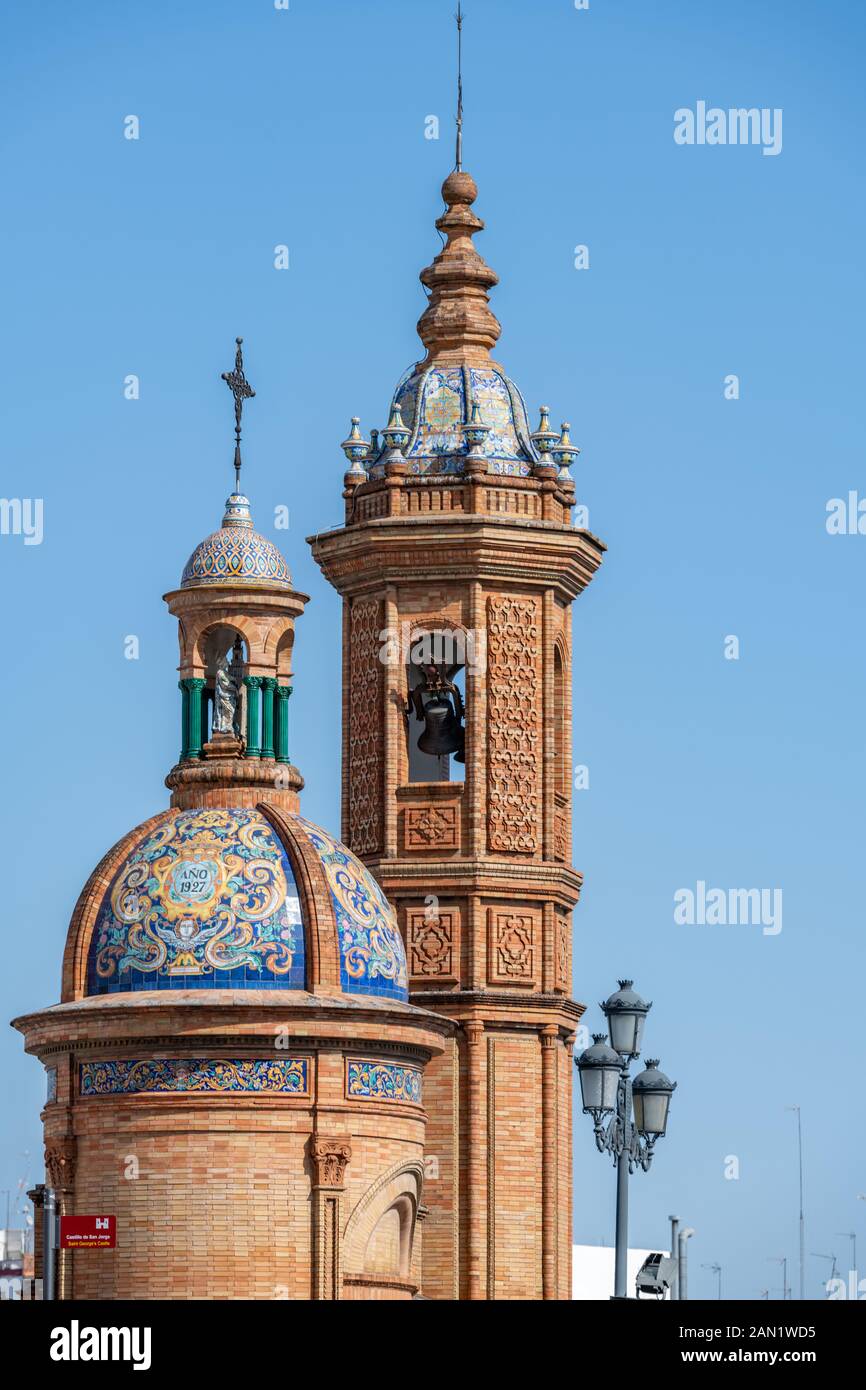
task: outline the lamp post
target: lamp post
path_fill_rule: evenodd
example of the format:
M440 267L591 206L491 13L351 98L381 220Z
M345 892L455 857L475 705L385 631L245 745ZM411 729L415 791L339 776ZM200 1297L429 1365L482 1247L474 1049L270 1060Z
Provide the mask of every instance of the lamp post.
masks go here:
M805 1300L805 1236L804 1213L804 1185L801 1110L799 1104L786 1107L789 1111L796 1112L797 1121L799 1179L799 1293L800 1301Z
M632 1081L629 1077L629 1063L640 1054L644 1024L650 1005L633 990L631 980L620 980L618 989L601 1007L609 1024L610 1046L606 1034L593 1034L593 1044L576 1059L580 1077L583 1111L592 1117L598 1152L610 1154L617 1171L615 1298L626 1298L628 1239L628 1177L638 1166L647 1172L652 1163L655 1141L665 1134L670 1101L675 1085L658 1068L658 1060L648 1060L645 1070Z
M818 1252L810 1252L814 1258L818 1258L831 1261L831 1269L827 1281L823 1284L824 1294L827 1298L827 1285L837 1277L837 1259L835 1254L825 1254Z
M679 1300L688 1301L688 1270L687 1241L695 1235L695 1228L685 1227L679 1232L678 1243L678 1278Z
M671 1224L671 1247L670 1254L674 1267L674 1272L670 1290L670 1301L676 1301L679 1297L678 1239L679 1221L678 1217L671 1215L669 1219Z
M856 1232L835 1233L849 1240L851 1244L851 1270L856 1271L857 1267L856 1260Z
M789 1295L789 1290L787 1280L787 1257L768 1257L768 1261L781 1264L783 1273L783 1301L787 1300Z
M721 1301L721 1282L722 1268L720 1264L716 1262L712 1263L706 1263L702 1265L703 1268L711 1270L717 1277L718 1284L717 1291L717 1299Z

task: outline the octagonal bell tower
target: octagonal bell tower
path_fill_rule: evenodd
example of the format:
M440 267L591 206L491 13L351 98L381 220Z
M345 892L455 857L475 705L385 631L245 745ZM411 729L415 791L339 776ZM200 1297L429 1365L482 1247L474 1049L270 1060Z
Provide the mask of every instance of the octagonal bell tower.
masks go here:
M605 548L600 540L572 524L574 449L567 424L553 432L546 407L532 433L520 391L490 354L501 331L487 299L497 279L472 242L484 224L472 210L478 189L459 165L443 184L444 213L435 224L447 243L421 277L430 299L417 327L427 354L403 375L393 396L387 428L365 440L356 419L346 441L345 525L310 539L315 559L343 599L343 839L372 870L397 911L406 943L411 999L457 1021L459 1033L429 1072L424 1291L438 1298L569 1298L571 1273L571 1049L582 1007L572 999L572 916L582 881L571 861L571 605L596 573Z

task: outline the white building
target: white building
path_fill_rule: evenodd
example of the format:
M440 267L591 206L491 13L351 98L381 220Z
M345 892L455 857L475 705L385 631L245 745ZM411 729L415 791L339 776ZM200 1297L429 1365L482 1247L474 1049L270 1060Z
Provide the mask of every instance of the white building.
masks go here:
M573 1300L606 1300L613 1296L614 1290L615 1251L613 1247L584 1245L573 1245L572 1296ZM628 1253L627 1272L627 1297L635 1298L635 1282L637 1274L644 1262L654 1251L629 1249Z

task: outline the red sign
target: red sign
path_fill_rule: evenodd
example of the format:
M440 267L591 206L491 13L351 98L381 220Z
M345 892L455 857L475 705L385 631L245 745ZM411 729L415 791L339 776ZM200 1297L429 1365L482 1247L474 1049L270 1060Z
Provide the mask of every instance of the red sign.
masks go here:
M60 1249L116 1248L116 1217L112 1215L63 1215L60 1219Z

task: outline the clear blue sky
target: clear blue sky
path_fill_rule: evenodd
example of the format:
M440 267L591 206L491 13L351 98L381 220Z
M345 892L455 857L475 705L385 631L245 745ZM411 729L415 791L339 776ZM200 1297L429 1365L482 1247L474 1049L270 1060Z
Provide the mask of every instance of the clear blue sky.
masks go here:
M492 303L504 326L498 354L534 409L547 400L582 448L577 489L610 553L575 613L575 758L590 768L590 789L576 795L575 860L587 878L576 920L575 992L598 1027L597 1003L624 973L653 1001L647 1048L680 1083L652 1174L632 1180L632 1244L662 1248L671 1210L694 1225L692 1293L714 1292L702 1262L721 1261L727 1294L750 1297L782 1278L767 1257L785 1254L796 1285L796 1156L791 1102L804 1107L809 1250L848 1252L837 1232L857 1229L866 1267L866 1145L862 1103L864 536L827 536L826 501L866 487L863 448L863 4L593 0L585 13L568 1L469 0L465 32L466 166L480 183L481 251L503 279ZM230 397L219 378L241 333L257 398L248 409L246 481L260 528L280 543L311 605L298 630L292 749L306 779L305 814L336 829L339 822L339 605L309 557L304 536L338 522L348 417L382 427L394 383L420 349L413 329L424 302L416 276L438 248L439 184L452 165L453 0L292 0L288 14L266 0L67 4L49 0L6 17L3 51L3 496L44 498L43 545L0 536L0 582L5 600L2 675L5 873L0 1018L55 1001L68 916L89 870L118 836L167 803L162 780L179 749L176 630L161 602L196 542L217 524L230 482ZM36 1179L43 1073L11 1031L1 1031L4 1086L0 1189L16 1183L27 1148ZM675 145L673 112L697 104L783 108L783 152ZM700 880L714 887L783 889L783 931L674 924L673 893ZM614 1177L576 1116L576 1239L612 1241ZM291 507L291 530L272 531L277 504ZM290 246L291 270L273 270L275 244ZM573 269L575 244L590 246L590 270ZM140 141L122 138L126 115L140 116ZM123 379L140 376L141 400L124 400ZM441 116L442 139L423 138L427 115ZM740 400L723 399L727 374L740 375ZM726 635L740 637L740 661L723 659ZM807 1285L814 1295L825 1266L810 1259ZM726 1155L739 1156L740 1180L724 1180ZM127 634L140 638L140 660L123 658Z

